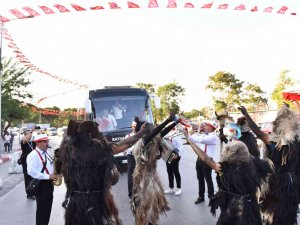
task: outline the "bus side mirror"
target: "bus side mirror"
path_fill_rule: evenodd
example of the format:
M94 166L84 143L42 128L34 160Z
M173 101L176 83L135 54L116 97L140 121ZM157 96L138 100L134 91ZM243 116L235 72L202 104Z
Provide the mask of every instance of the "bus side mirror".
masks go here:
M162 107L161 106L160 96L159 98L158 96L154 94L150 94L150 98L153 99L155 107L158 108Z
M87 114L91 114L92 112L91 100L89 98L85 103L85 111Z

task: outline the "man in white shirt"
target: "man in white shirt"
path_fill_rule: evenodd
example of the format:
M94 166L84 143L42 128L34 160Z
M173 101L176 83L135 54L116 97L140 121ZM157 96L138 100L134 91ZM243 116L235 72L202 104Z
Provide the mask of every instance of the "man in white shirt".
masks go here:
M37 207L36 214L36 225L48 225L51 213L52 204L53 200L53 193L54 187L51 181L57 179L53 172L53 159L47 152L49 145L49 140L47 134L38 134L35 138L36 147L27 157L27 169L28 173L31 177L36 179L41 180L39 184L38 190L36 196Z
M214 188L211 175L212 169L209 167L204 163L198 157L196 162L196 166L197 176L199 188L199 195L194 204L198 204L205 201L204 195L205 191L205 181L206 181L208 189L208 197L211 198L214 194ZM214 132L216 128L212 123L207 122L204 127L205 131L205 135L200 136L198 135L192 134L192 129L190 132L189 138L196 144L203 144L204 146L204 151L210 158L214 158L218 139Z

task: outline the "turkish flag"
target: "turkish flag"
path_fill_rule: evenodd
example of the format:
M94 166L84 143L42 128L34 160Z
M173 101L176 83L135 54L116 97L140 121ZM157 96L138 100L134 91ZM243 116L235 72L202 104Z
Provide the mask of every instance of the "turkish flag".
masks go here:
M55 7L61 12L70 12L70 10L69 10L64 6L59 4L55 4L54 7Z
M207 8L207 9L212 7L212 3L213 5L212 1L211 3L204 4L201 8Z
M109 2L109 5L111 9L120 9L120 7L114 2Z
M77 11L85 11L86 9L80 6L75 4L71 4L72 7Z
M22 9L27 12L32 16L39 16L40 14L34 10L29 7L23 7Z
M288 7L284 6L283 6L276 12L279 14L283 14L287 11Z
M291 100L290 101L292 100L297 101L295 100L300 100L300 87L296 88L296 87L288 89L284 91L283 92L283 98L287 100Z
M265 8L263 12L270 13L273 11L273 7L270 6L270 7Z
M26 18L26 17L23 13L16 9L12 9L8 11L17 17L17 18L22 19Z
M128 8L140 8L140 6L135 3L131 2L127 2L128 6Z
M176 0L168 0L168 3L167 8L177 8Z
M194 8L194 5L191 3L185 3L184 8Z
M158 8L159 7L157 1L155 0L149 0L148 7L149 8Z
M101 10L105 8L102 6L93 6L95 7L90 7L91 10Z
M39 6L43 11L45 14L54 14L55 12L53 10L46 6Z
M234 10L245 10L246 9L244 4L240 4L240 5L234 8Z
M5 22L9 22L10 20L0 15L0 21Z
M228 8L228 4L222 4L218 6L218 9L227 9Z
M257 12L258 11L258 7L256 6L254 7L249 11L253 12Z

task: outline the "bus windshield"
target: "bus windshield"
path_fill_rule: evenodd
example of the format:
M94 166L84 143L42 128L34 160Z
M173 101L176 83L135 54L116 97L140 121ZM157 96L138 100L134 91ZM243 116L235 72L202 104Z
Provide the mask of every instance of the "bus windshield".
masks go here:
M96 122L99 124L100 131L105 132L120 130L125 129L131 129L131 124L135 116L139 117L141 121L145 121L153 123L153 119L152 114L147 96L140 96L134 95L136 96L117 96L101 97L93 98L93 104Z

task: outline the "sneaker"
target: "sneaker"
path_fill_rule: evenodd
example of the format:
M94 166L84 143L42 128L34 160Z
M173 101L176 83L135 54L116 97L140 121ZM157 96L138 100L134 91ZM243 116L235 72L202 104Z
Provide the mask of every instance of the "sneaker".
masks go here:
M181 195L182 193L182 189L181 188L177 188L176 192L175 190L175 195Z
M195 200L195 204L198 204L205 201L205 199L203 198L198 197L196 201Z
M175 192L173 188L169 188L163 192L166 194L170 194Z

